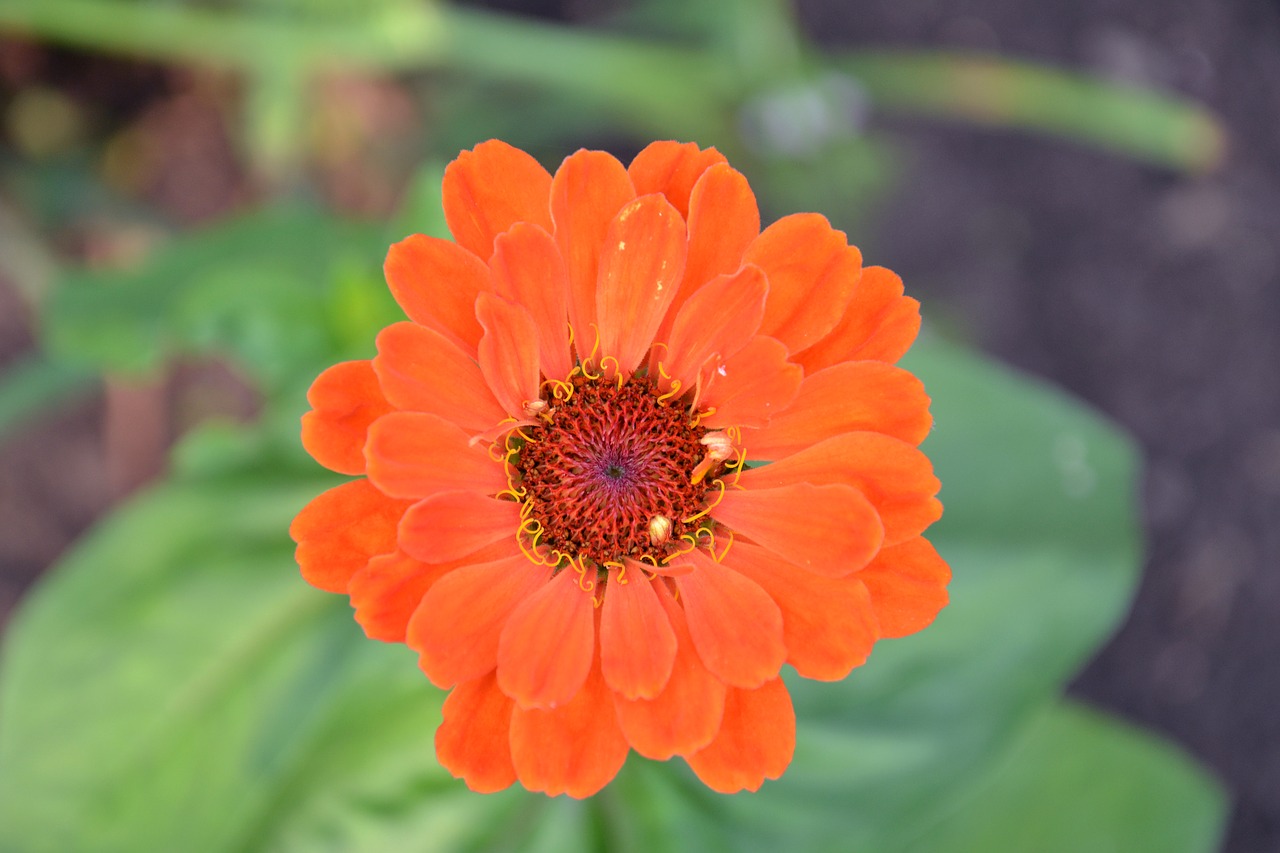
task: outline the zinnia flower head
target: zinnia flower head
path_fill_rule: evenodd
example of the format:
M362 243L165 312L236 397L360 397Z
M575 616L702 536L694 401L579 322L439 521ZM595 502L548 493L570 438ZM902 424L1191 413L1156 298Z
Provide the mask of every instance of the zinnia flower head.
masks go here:
M789 766L795 742L795 715L779 670L788 663L803 677L836 681L864 662L874 642L924 628L945 603L949 569L921 534L942 513L930 462L917 448L933 424L921 382L893 363L910 347L919 327L918 305L888 269L862 266L860 253L819 214L788 215L762 231L752 189L716 150L669 142L652 143L626 167L607 153L578 150L552 176L527 154L498 140L462 153L445 172L442 201L454 242L415 234L391 248L384 266L390 289L409 318L379 333L376 358L331 366L311 386L302 442L319 463L357 478L315 498L291 526L304 578L321 589L347 594L368 636L414 648L429 680L450 692L435 739L440 763L476 791L497 791L517 781L532 791L588 797L613 779L632 749L653 760L681 756L716 791L754 790Z

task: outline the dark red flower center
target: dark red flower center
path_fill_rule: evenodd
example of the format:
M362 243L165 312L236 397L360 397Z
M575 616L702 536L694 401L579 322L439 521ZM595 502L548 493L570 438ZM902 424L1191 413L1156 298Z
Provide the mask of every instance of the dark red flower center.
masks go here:
M646 556L658 562L668 555L692 547L682 535L696 536L700 525L709 525L704 513L711 484L723 466L695 485L690 479L707 448L699 442L707 429L690 425L689 408L674 400L664 399L649 378L637 375L619 387L615 381L574 376L568 400L545 397L549 407L539 426L521 428L527 439L512 462L518 473L530 519L536 520L536 543L572 558L584 557L600 566Z

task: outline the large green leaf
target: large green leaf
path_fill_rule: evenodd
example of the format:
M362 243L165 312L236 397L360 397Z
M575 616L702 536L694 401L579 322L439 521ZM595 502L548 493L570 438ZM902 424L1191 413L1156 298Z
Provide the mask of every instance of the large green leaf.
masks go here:
M1022 850L1044 853L1119 853L1217 849L1224 805L1222 791L1185 757L1152 736L1078 706L1066 703L1049 707L1039 714L1007 760L973 786L973 794L942 820L913 841L913 848L934 853L975 853L979 851Z
M99 527L42 585L12 625L0 674L0 849L57 850L645 850L899 849L910 845L920 827L945 823L1057 700L1061 685L1121 619L1136 577L1132 449L1105 423L1056 394L937 342L924 342L910 361L934 395L938 426L927 445L943 481L947 513L933 537L955 570L951 606L923 634L882 644L865 667L837 685L791 680L800 722L796 761L786 776L756 794L722 798L703 789L681 763L656 764L633 757L616 782L591 801L554 800L516 790L493 796L472 795L435 765L431 743L442 697L419 675L410 652L365 640L337 599L308 589L296 576L285 531L292 512L331 481L289 475L273 441L234 431L209 432L182 452L182 481L155 491ZM1148 814L1183 808L1202 788L1187 765L1178 765L1189 784L1154 790ZM1080 751L1102 773L1123 773L1101 750ZM1199 799L1206 827L1221 819L1220 804ZM1169 850L1205 850L1201 832ZM1054 788L1055 800L1036 805L1052 812L1065 797Z

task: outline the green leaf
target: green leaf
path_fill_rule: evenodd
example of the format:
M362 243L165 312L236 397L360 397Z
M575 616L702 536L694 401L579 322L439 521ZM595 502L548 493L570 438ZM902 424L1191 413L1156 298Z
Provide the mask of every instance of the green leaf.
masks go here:
M200 850L267 849L256 843L324 802L350 800L385 809L416 803L424 788L452 783L428 757L441 696L420 677L407 650L365 641L338 599L311 590L295 575L286 530L290 517L325 481L293 483L167 486L145 496L90 535L18 615L6 646L0 716L0 848L30 850Z
M998 850L1033 850L1039 853L1125 853L1148 850L1175 853L1218 850L1226 803L1221 787L1186 756L1148 734L1084 708L1066 702L1043 710L1005 761L974 785L974 795L912 842L912 849L943 853Z
M149 370L176 355L228 356L267 390L277 389L303 375L313 375L327 363L372 349L373 334L383 325L399 317L373 262L386 250L378 228L346 223L303 209L269 209L172 241L137 270L70 274L53 293L44 315L49 349L61 357L107 370L134 372Z

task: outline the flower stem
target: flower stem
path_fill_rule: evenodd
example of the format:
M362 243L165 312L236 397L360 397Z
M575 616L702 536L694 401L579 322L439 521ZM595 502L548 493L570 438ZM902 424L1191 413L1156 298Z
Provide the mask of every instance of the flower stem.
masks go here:
M1217 120L1199 105L1153 92L1119 85L1082 74L989 56L907 51L866 51L844 56L835 63L858 79L871 99L883 109L954 118L978 124L1037 131L1090 144L1150 162L1193 172L1209 171L1221 163L1226 137Z

